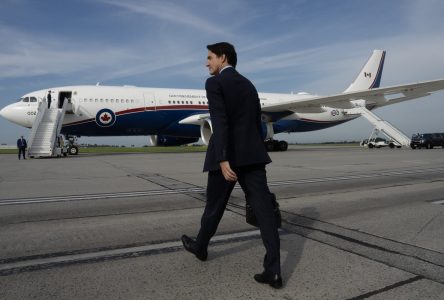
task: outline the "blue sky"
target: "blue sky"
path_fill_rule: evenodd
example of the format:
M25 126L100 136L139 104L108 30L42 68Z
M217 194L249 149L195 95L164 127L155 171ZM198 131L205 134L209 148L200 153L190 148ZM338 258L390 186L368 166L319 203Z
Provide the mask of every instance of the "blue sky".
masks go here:
M206 1L201 0L181 1L101 0L2 0L0 4L0 107L4 107L30 91L58 86L87 84L118 85L127 84L146 87L165 87L203 89L208 74L205 66L206 44L227 40L234 44L238 53L238 70L253 81L259 91L285 93L301 91L325 95L338 93L347 88L374 49L386 49L387 53L381 86L391 85L444 78L444 17L444 2L439 0L395 1L372 0L288 1L242 0ZM431 96L379 109L374 112L390 121L408 135L417 132L444 132L441 114L444 110L444 91ZM358 140L368 136L373 128L365 119L358 119L326 130L280 136L292 141L311 142ZM29 131L0 118L0 143L13 144L20 134L28 135ZM147 137L81 138L80 142L144 145Z

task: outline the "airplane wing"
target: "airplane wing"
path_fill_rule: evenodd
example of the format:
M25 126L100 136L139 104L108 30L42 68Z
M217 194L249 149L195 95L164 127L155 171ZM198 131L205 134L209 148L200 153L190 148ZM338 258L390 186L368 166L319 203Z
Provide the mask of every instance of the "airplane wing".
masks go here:
M374 105L379 107L427 96L436 91L443 90L444 88L444 79L437 80L385 87L353 92L343 93L330 96L316 96L264 106L262 107L262 111L266 113L289 111L306 111L310 109L316 109L324 106L328 106L338 108L353 108L353 104L349 101L358 100L366 100L366 104Z
M381 88L377 88L354 92L350 92L327 96L308 96L307 98L299 99L268 105L262 107L262 112L269 117L274 120L282 118L293 112L311 112L322 111L321 106L328 106L336 108L343 108L345 109L354 107L350 101L357 100L365 100L367 105L374 105L378 107L389 105L430 95L433 92L444 89L444 79L436 80ZM190 116L180 121L179 124L186 124L201 125L206 119L210 118L210 113L203 113Z

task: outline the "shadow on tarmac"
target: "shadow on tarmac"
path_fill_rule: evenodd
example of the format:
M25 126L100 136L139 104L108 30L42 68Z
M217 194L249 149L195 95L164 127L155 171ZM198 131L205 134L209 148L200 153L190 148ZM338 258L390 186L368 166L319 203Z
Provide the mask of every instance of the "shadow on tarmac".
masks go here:
M282 275L284 282L289 280L292 276L302 256L306 237L302 236L296 239L289 234L286 234L284 221L283 227L284 231L280 233L281 245L281 259L282 257L282 253L287 253L284 261L281 261L281 265ZM226 256L246 251L257 246L257 238L243 243L238 246L219 251L212 251L211 255L211 259L217 259ZM299 219L302 215L309 218L303 218L304 226L310 227L320 216L319 212L313 207L308 207L300 209L299 216L293 216L292 219ZM262 259L258 258L258 267L260 264ZM310 233L310 229L307 229L306 233ZM287 221L292 221L291 219ZM297 222L300 223L300 220Z
M302 256L304 248L304 244L307 238L303 236L297 239L295 239L289 235L284 235L283 238L281 236L281 257L283 252L287 252L287 256L283 262L281 262L282 276L284 279L284 281L288 281L292 277L295 270ZM310 227L320 216L319 212L317 211L315 207L306 207L301 209L299 215L303 216L307 216L309 218L304 218L304 226ZM301 218L298 216L295 216L291 219L297 218ZM308 234L311 231L307 229Z

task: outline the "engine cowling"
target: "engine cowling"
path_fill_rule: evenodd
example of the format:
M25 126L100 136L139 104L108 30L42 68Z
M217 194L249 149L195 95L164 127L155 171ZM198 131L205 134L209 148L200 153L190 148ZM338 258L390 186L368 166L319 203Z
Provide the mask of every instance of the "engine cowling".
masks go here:
M262 123L262 132L261 132L263 140L273 139L274 133L273 123L269 122L264 123L263 121Z
M160 135L150 135L149 137L150 143L154 146L178 146L197 142L200 138L196 138L188 137L190 138L184 137L179 137Z
M201 134L201 138L204 144L207 145L209 144L210 139L213 132L211 120L210 119L206 119L201 125L200 130Z
M210 119L205 119L201 124L200 130L201 134L201 138L204 144L208 145L210 139L213 132L212 124ZM273 138L274 134L273 125L270 121L266 123L262 123L262 138L265 140Z

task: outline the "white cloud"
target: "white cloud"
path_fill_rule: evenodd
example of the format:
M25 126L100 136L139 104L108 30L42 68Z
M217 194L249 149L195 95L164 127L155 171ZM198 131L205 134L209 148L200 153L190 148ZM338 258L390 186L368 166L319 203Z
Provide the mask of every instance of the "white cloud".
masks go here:
M167 22L191 27L195 30L212 34L227 35L226 31L218 26L216 26L211 22L206 20L197 14L190 11L184 7L176 3L169 3L165 1L131 1L109 0L98 0L104 3L125 9L131 12L144 15L150 17L158 18Z

